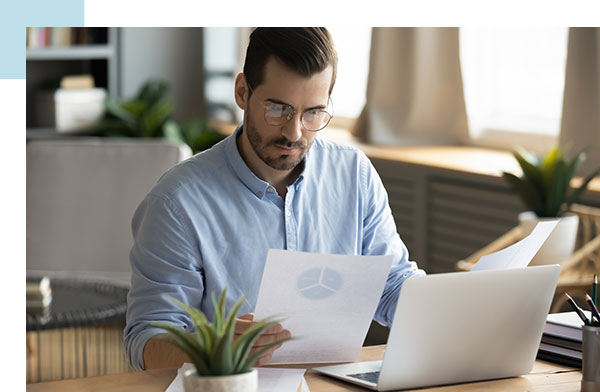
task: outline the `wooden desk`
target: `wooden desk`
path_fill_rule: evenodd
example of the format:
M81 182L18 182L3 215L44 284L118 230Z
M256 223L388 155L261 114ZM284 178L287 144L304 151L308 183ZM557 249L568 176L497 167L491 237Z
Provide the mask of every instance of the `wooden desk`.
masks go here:
M164 392L176 375L176 368L92 377L34 384L27 385L27 392L75 392L96 391L119 392ZM577 369L568 368L537 360L531 374L515 378L465 384L434 388L423 389L419 391L508 391L544 391L563 392L580 390L581 372ZM358 391L367 391L357 386L320 375L308 370L305 376L311 392ZM362 361L382 359L384 345L363 348L358 358Z

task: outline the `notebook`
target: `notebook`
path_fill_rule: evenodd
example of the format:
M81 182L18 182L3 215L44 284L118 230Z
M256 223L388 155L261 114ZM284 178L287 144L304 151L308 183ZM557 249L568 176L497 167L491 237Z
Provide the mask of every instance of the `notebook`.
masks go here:
M534 363L560 271L558 264L514 269L463 272L411 277L404 282L399 298L383 361L361 362L312 368L315 371L375 390L407 389L510 377L530 373Z

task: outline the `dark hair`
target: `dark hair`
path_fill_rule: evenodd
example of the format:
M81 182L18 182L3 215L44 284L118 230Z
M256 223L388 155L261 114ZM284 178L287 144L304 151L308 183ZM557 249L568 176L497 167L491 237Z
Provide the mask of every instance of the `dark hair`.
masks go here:
M295 27L293 28L257 28L251 33L243 70L248 84L253 89L260 85L264 80L264 68L269 58L273 56L294 71L303 76L308 77L325 70L331 64L333 70L329 93L330 95L335 82L337 70L337 56L331 36L325 27Z

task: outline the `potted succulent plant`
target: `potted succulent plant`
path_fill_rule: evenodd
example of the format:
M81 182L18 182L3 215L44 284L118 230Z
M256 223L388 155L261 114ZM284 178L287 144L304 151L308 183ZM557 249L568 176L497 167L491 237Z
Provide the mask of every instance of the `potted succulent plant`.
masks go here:
M183 377L185 392L219 392L256 391L258 387L258 372L252 367L263 353L288 339L284 339L273 342L251 355L251 349L261 334L279 321L259 321L255 323L234 340L234 332L237 313L246 297L241 297L227 315L225 305L226 291L224 291L218 301L212 294L212 301L215 312L214 320L210 323L203 312L185 304L171 297L167 297L190 315L194 326L194 335L183 329L164 322L151 322L150 324L166 330L174 340L169 340L189 356L196 369L185 371Z
M600 168L586 177L578 188L571 191L571 182L576 170L585 158L585 153L581 150L572 160L568 160L559 148L555 147L543 156L537 155L522 149L513 153L514 156L522 170L522 175L518 177L511 173L503 172L503 177L522 200L529 209L519 215L519 219L527 235L540 220L559 219L559 223L530 264L551 264L563 262L572 254L575 243L578 225L578 216L568 212L570 205L578 201L592 179L600 173Z

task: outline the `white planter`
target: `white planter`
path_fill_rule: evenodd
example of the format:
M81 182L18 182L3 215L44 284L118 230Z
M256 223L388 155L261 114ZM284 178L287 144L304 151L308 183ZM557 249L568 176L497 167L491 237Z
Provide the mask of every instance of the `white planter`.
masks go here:
M579 220L578 214L569 213L559 219L559 223L552 232L538 252L529 265L559 264L565 261L572 255L575 245ZM539 221L545 221L554 220L558 218L538 218L536 214L530 211L519 213L519 220L524 228L524 234L528 235Z
M56 90L54 97L55 101L55 123L57 132L75 132L89 129L95 125L103 116L105 111L104 102L107 94L105 90L101 88L93 88L89 89L74 89L70 90L60 89Z
M195 369L184 371L183 378L184 388L185 392L256 392L258 389L258 373L256 369L246 373L234 375L220 376L198 376Z

